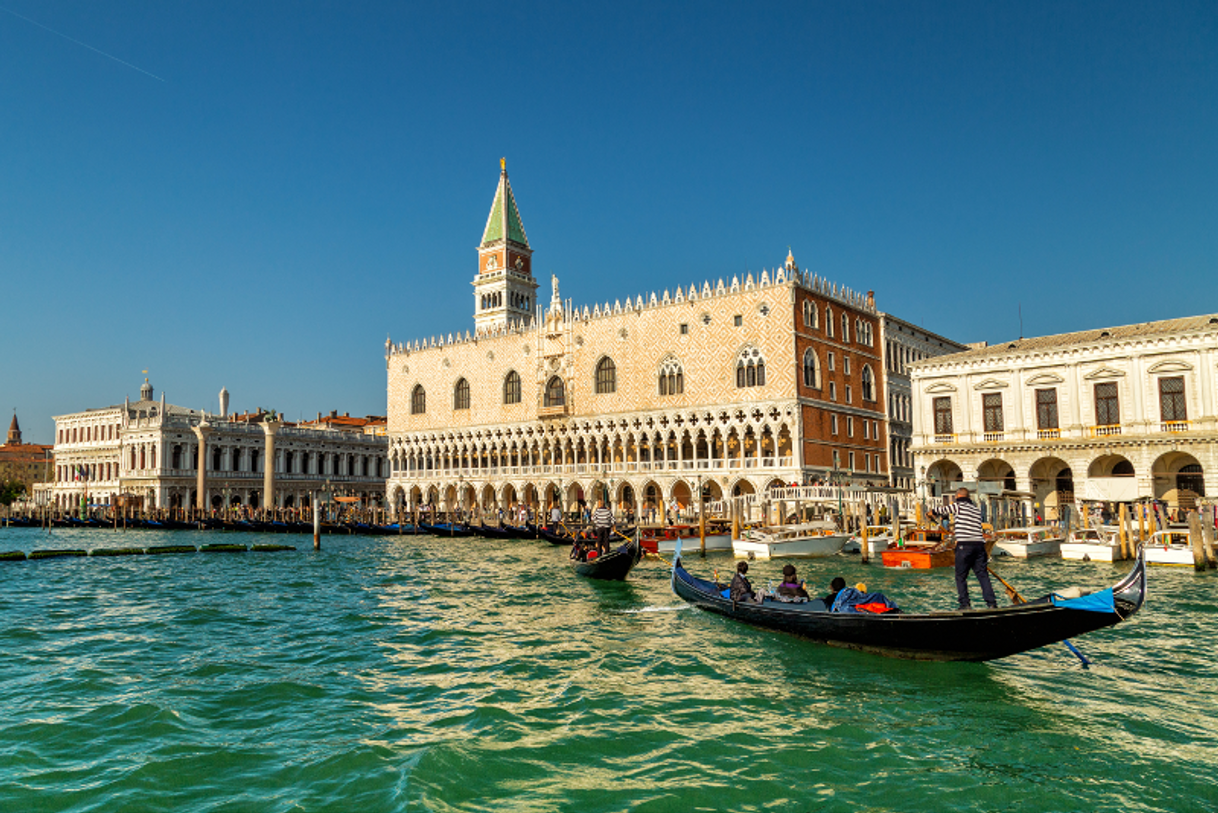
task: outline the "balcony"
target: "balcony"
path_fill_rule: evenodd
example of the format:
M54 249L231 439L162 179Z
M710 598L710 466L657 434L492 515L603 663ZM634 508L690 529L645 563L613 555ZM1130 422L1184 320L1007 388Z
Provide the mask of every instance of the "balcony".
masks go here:
M939 444L955 444L957 435L953 433L954 434L938 434L934 435L934 443Z
M549 406L542 406L538 408L538 418L544 418L562 417L568 414L567 405L565 403Z
M1089 433L1091 437L1101 437L1118 435L1122 435L1122 426L1119 424L1113 424L1109 425L1100 425L1089 427Z
M991 443L1002 442L1005 437L1005 433L1001 431L997 432L987 432L983 434L983 442Z
M1037 429L1037 438L1041 440L1052 439L1061 439L1061 432L1060 428L1052 428L1048 429Z
M1163 421L1161 424L1161 431L1165 433L1180 433L1189 431L1190 427L1190 421L1186 420L1180 421Z

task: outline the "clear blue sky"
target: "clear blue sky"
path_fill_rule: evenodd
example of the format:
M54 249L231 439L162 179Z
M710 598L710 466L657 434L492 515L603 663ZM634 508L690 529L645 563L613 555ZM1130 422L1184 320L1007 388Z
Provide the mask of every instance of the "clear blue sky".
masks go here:
M385 412L383 342L473 328L471 278L502 155L506 158L540 279L558 273L564 295L586 304L779 265L790 245L801 265L858 290L876 290L879 307L956 339L999 341L1017 336L1020 302L1025 336L1218 311L1218 3L1187 3L605 3L86 2L0 0L0 409L17 408L29 441L51 440L51 416L136 397L144 368L173 404L214 409L222 384L237 408L274 407L291 418L336 408L356 414Z

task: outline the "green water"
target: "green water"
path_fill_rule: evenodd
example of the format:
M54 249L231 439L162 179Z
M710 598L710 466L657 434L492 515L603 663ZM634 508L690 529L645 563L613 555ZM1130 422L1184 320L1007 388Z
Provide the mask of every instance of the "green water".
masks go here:
M913 663L823 647L691 610L671 593L663 563L644 561L626 583L594 583L570 575L563 550L541 543L419 537L326 537L318 554L307 537L220 534L0 529L0 550L221 542L291 542L296 552L180 555L0 562L0 811L1004 811L1184 811L1217 809L1218 717L1216 575L1165 568L1151 572L1149 604L1133 621L1075 642L1097 665L1086 671L1058 645L990 664ZM801 574L819 585L838 573L895 597L908 610L950 609L955 602L950 572L886 571L845 556L801 565ZM997 568L1028 596L1071 584L1103 587L1127 566L1004 560ZM730 557L688 561L694 573L729 572ZM755 582L778 577L780 562L754 565Z

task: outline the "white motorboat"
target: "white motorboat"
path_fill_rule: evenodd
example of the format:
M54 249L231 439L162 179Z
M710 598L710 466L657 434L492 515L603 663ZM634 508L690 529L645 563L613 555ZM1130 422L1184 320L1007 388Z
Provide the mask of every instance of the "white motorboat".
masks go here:
M1154 533L1145 544L1146 560L1148 564L1183 566L1194 567L1193 554L1188 532L1184 531L1168 530Z
M1114 562L1120 558L1120 548L1114 537L1095 529L1077 529L1070 532L1069 536L1060 545L1061 558L1070 560Z
M868 526L868 548L870 557L876 557L890 546L893 540L890 526ZM847 539L840 552L847 554L861 554L862 538L861 534L854 534Z
M992 554L999 557L1005 555L1019 558L1029 558L1059 554L1063 539L1063 535L1060 529L1055 527L1033 526L1031 527L1006 529L996 533Z
M755 529L746 532L744 537L732 543L733 554L737 558L765 560L775 558L812 558L829 556L840 552L849 535L835 532L825 527L825 523L808 523Z

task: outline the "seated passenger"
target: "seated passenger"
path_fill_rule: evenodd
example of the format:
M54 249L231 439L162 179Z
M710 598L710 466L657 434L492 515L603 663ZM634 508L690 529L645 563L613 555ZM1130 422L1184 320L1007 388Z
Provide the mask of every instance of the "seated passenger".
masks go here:
M846 584L845 579L839 576L834 578L831 582L830 587L830 593L826 595L823 599L827 607L832 608L837 597L841 590L846 589Z
M749 581L745 575L748 570L748 562L742 561L737 564L737 572L733 577L729 590L729 597L733 602L748 603L761 603L762 599L753 590Z
M799 599L799 598L808 599L809 595L806 590L803 582L798 579L796 569L793 565L787 564L782 568L783 579L777 589L777 593L780 598Z

